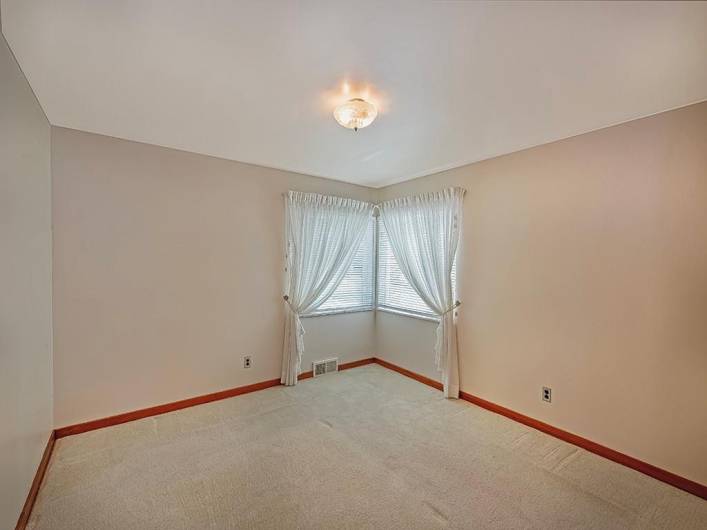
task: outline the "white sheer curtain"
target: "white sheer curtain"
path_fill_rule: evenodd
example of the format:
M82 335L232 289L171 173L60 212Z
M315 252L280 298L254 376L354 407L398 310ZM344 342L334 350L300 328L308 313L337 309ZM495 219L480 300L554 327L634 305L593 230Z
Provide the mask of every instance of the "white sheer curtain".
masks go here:
M300 320L301 315L315 310L327 300L336 289L347 271L364 236L372 213L372 204L352 199L289 191L286 198L286 275L285 298L287 309L286 313L281 382L286 385L296 385L304 346L304 329Z
M440 317L435 348L435 358L437 369L442 372L445 397L459 398L459 386L457 327L457 307L459 303L453 299L452 269L459 244L462 221L462 204L465 190L458 188L449 188L444 191L386 201L379 206L381 219L384 223L394 255L402 272L412 287L429 307Z

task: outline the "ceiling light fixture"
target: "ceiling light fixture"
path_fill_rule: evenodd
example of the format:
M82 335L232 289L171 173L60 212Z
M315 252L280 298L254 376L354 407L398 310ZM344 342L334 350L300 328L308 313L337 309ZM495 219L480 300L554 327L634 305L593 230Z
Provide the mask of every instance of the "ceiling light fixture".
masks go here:
M334 116L337 122L342 126L356 131L369 125L374 121L378 113L375 105L360 98L354 98L339 106L334 111Z

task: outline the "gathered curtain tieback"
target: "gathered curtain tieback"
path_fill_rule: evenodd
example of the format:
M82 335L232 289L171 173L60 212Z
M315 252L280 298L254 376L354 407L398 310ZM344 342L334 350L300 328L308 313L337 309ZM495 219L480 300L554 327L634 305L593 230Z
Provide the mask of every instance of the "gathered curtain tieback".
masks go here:
M293 312L293 313L297 314L297 313L289 300L289 296L288 295L284 295L283 298L284 300Z
M461 304L461 302L457 300L451 307L440 314L439 316L443 316L448 313L454 310L460 306Z
M286 295L285 294L282 298L289 307L290 305L290 309L295 315L299 315L299 314L295 309L290 301L290 297Z
M299 320L299 314L294 308L290 302L289 300L289 296L284 294L283 298L286 303L289 307L293 314L297 317L298 317L298 333L301 337L305 334L305 330L302 324Z

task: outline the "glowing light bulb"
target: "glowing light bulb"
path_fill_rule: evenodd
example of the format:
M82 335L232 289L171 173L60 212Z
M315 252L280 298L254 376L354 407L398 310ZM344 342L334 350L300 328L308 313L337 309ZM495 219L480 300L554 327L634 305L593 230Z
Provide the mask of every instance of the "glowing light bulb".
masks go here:
M374 121L377 115L377 110L375 105L360 98L354 98L339 106L334 111L334 116L337 122L344 127L356 130L366 127Z

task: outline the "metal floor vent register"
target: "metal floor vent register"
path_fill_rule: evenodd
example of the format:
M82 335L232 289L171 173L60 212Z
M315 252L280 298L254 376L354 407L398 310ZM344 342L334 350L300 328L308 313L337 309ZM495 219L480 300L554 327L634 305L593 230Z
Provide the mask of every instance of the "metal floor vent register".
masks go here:
M313 362L313 376L316 377L324 375L328 373L334 372L338 372L338 358L329 359L318 361Z

